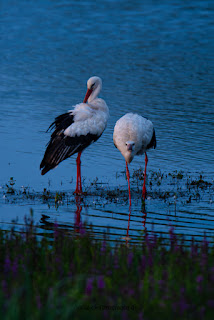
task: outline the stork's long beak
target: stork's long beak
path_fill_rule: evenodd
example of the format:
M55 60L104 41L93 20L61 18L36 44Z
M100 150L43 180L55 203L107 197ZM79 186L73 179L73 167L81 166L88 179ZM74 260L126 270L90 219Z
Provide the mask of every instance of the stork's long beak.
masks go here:
M92 92L92 89L87 89L87 91L85 97L83 101L83 103L86 103L88 99Z

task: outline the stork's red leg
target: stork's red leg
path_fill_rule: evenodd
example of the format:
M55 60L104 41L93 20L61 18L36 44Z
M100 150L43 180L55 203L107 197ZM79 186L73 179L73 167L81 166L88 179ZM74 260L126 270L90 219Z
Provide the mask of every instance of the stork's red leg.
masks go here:
M144 180L142 192L142 196L145 201L146 195L146 188L145 184L146 180L146 171L148 160L148 158L146 152L145 153L145 165L144 176Z
M131 207L131 198L130 183L130 176L127 161L126 163L126 172L128 183L129 197L129 204Z
M81 156L81 152L79 152L76 160L77 168L77 176L76 185L76 189L74 193L75 194L82 194L81 176L81 162L80 158Z

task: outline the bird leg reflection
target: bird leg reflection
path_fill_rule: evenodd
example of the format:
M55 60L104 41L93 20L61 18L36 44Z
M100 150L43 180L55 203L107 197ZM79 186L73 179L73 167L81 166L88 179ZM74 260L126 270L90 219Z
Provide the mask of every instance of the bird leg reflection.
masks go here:
M75 232L78 232L79 234L81 227L81 213L82 209L81 202L81 197L77 195L75 198L76 202L76 208L77 206L76 210L75 215L76 213L74 227Z
M128 241L132 238L129 237L129 230L130 224L131 210L131 205L129 205L129 217L128 221L127 234L125 238L126 242L126 245L128 245Z
M145 184L146 180L146 171L148 160L148 158L146 152L145 153L145 163L144 178L143 187L142 192L142 196L145 201L146 195L146 188Z
M129 235L130 220L131 214L131 198L130 183L130 175L127 162L126 163L126 172L128 183L129 199L129 215L128 222L127 233L126 237L123 237L121 238L126 240L126 245L128 245L128 241L130 240Z
M141 210L142 214L143 222L144 231L146 232L147 228L146 227L146 222L147 214L145 206L145 202L143 203L142 204Z
M127 162L126 163L126 172L128 183L129 197L129 205L131 208L131 198L130 183L130 175Z
M81 152L79 152L76 160L77 168L77 176L76 185L76 189L74 193L74 194L78 195L82 194L82 190L81 177L81 162L80 158L81 156Z

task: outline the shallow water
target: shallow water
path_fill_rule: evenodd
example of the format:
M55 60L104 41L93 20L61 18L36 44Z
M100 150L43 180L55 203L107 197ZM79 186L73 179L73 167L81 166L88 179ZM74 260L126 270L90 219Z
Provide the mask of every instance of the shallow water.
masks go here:
M111 189L119 185L126 188L126 181L123 175L116 177L125 167L124 159L112 143L112 135L115 122L126 112L137 112L153 120L157 137L157 149L148 153L149 158L148 171L172 172L182 170L193 175L203 172L208 180L213 178L214 174L213 164L214 154L213 136L214 132L213 81L213 46L212 36L214 31L213 20L214 6L212 1L145 1L104 1L100 3L88 1L39 1L35 2L21 0L15 6L9 1L1 2L0 19L1 50L0 69L0 108L1 112L0 123L1 144L0 171L0 183L3 187L12 175L16 181L15 188L28 187L42 194L44 187L54 192L63 191L71 193L75 189L76 169L75 156L61 163L58 168L42 177L39 171L39 165L50 135L44 133L55 117L83 100L86 89L86 80L93 75L99 75L103 80L103 90L100 96L105 99L109 107L111 116L106 130L100 139L82 154L82 171L86 185L98 178L100 182L107 183ZM18 204L6 203L3 197L0 203L1 213L1 221L9 222L14 215L21 217L29 212L29 208L33 205L38 222L42 213L65 223L74 223L75 205L68 207L62 206L58 212L37 203ZM100 209L89 209L86 218L101 230L100 226L121 226L125 230L128 214L128 206L120 204L111 208L113 217ZM148 202L149 212L146 222L148 227L153 220L158 224L158 229L166 230L168 208L151 198ZM131 172L144 165L144 157L136 157L130 167ZM192 204L191 209L183 207L183 214L189 210L197 213L201 210L199 204ZM213 214L213 205L209 204L202 211L203 215ZM133 204L132 215L140 213L140 204ZM180 224L179 231L185 233L189 231ZM124 214L124 221L118 220L120 213ZM157 221L157 214L162 214L163 220Z

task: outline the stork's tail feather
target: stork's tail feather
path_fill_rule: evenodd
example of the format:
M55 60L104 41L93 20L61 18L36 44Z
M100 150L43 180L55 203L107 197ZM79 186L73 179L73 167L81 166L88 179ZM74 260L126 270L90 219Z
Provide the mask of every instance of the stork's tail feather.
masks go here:
M53 167L49 165L47 165L42 169L41 174L41 175L45 175L49 170L53 169Z
M49 163L48 164L47 159L45 159L45 156L41 162L40 167L41 170L42 168L41 175L45 175L46 173L52 169L54 169L57 165L58 164Z
M147 146L147 149L154 148L155 149L157 144L155 132L154 128L153 130L153 134L152 138L150 142Z

